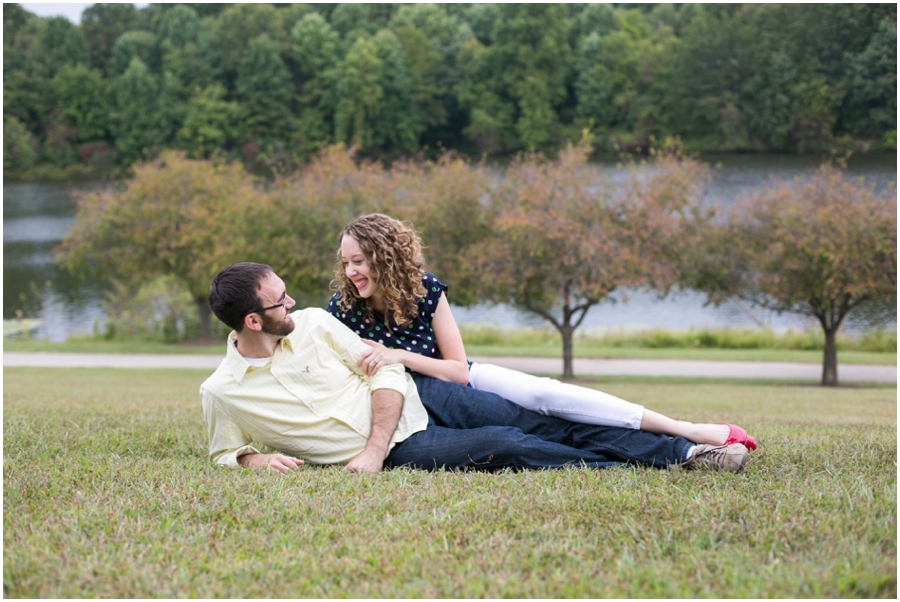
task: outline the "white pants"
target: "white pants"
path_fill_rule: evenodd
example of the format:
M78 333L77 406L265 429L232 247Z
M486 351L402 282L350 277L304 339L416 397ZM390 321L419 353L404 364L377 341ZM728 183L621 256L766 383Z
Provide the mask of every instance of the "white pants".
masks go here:
M574 422L639 429L644 411L644 407L594 389L563 383L554 379L539 377L489 364L473 363L470 368L469 385L478 390L492 392L528 409L541 414L565 419Z

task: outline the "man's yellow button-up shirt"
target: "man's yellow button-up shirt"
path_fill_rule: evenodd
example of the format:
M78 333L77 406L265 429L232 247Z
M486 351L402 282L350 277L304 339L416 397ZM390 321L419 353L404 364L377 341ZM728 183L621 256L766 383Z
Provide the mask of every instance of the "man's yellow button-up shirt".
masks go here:
M226 356L215 372L200 386L201 401L209 437L209 454L218 465L237 466L238 456L258 452L250 443L257 442L312 464L345 464L362 452L369 436L372 418L371 393L378 389L392 389L404 395L404 407L390 447L427 427L428 418L412 379L399 364L383 366L373 377L367 377L355 364L366 346L356 335L323 309L309 308L291 313L296 329L281 340L271 361L261 367L251 366L236 349L234 331L229 335Z

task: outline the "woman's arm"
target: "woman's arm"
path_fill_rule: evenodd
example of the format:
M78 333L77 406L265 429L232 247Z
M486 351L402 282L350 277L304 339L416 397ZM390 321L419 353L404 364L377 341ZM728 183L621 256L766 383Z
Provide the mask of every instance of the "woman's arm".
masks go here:
M460 333L445 295L442 293L432 321L432 327L435 337L435 341L443 359L438 359L422 356L417 353L399 349L389 349L379 344L363 339L363 342L372 347L372 352L363 356L358 364L371 376L385 363L398 363L415 372L441 380L455 382L464 385L468 384L469 372L464 345Z

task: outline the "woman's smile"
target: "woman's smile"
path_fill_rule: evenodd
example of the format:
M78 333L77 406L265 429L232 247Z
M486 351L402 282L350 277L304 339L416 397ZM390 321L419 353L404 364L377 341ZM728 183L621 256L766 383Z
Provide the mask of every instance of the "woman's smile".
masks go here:
M346 277L353 283L361 297L366 298L375 295L377 288L376 284L370 276L370 267L368 261L359 244L352 236L346 235L342 238L341 249L341 256Z

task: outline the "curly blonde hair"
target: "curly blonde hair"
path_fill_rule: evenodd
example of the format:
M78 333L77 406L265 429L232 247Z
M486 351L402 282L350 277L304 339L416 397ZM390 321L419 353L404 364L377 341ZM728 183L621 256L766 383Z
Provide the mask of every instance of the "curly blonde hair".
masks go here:
M407 325L415 319L419 300L423 298L426 291L422 283L424 267L421 241L412 226L383 214L374 213L359 217L344 228L339 237L339 244L347 234L357 241L368 262L371 276L377 284L380 296L385 306L384 314L389 328ZM369 300L360 297L356 288L344 272L340 247L337 252L337 263L335 267L335 280L340 297L338 303L343 310L362 309L366 319L371 318L374 310Z

